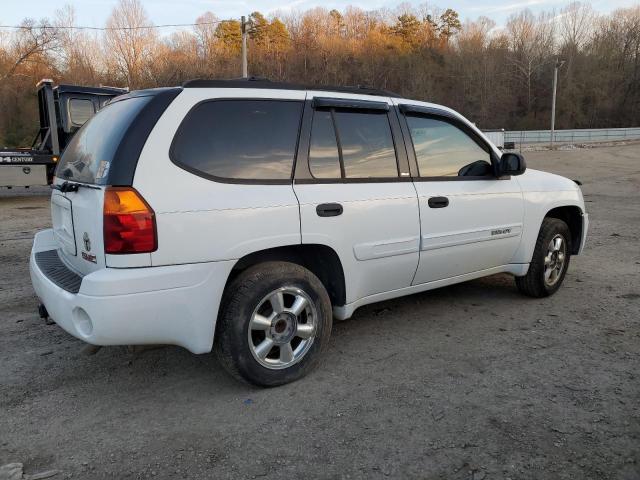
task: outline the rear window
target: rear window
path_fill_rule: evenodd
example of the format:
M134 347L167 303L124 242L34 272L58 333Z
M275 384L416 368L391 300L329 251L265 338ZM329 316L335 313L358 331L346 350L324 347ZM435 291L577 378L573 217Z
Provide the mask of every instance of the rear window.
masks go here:
M154 97L148 96L125 99L108 105L87 121L84 125L74 136L64 151L56 170L56 177L83 183L100 184L106 183L108 173L116 152L125 133L141 110Z
M297 101L259 100L214 100L199 104L190 111L178 130L171 149L171 159L178 165L198 175L215 179L247 180L252 181L283 181L291 179L303 104Z

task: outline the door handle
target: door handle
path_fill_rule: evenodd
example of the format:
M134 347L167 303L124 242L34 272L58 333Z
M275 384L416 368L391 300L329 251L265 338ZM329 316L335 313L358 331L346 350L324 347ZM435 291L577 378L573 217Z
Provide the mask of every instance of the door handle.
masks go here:
M448 206L449 204L449 199L446 197L432 197L428 199L428 204L430 208L443 208Z
M325 203L317 206L316 209L317 215L321 217L329 217L338 216L343 213L343 208L341 204L337 203Z

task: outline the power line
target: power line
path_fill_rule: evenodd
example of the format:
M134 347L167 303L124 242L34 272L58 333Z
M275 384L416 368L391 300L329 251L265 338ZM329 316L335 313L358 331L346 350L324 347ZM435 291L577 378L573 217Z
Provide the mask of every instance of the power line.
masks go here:
M217 25L226 22L238 21L233 19L229 19L225 20L220 20L212 22L187 23L179 24L145 25L147 26L117 27L103 27L81 26L65 26L43 25L35 25L31 26L23 25L18 26L6 25L0 25L0 29L32 30L35 29L50 29L55 30L59 29L68 30L95 30L99 31L118 30L136 30L162 28L173 27L187 27L211 25Z

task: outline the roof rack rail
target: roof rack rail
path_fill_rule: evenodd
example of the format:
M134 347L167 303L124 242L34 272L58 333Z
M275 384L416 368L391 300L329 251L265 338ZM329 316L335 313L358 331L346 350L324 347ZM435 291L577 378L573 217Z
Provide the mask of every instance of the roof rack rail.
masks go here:
M195 79L186 81L182 85L183 88L250 88L269 89L331 91L345 93L350 93L401 98L402 96L393 92L381 89L376 89L363 85L349 86L304 85L285 82L274 82L262 77L248 77L246 78L222 79Z

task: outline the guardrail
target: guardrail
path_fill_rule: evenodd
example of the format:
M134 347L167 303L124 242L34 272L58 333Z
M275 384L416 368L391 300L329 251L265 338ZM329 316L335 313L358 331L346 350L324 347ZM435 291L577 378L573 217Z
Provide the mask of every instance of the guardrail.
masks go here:
M635 127L631 128L588 129L555 130L554 135L554 143L578 143L601 142L632 140L640 140L640 127ZM551 142L551 130L529 130L527 131L504 131L504 143L526 144L547 143Z

